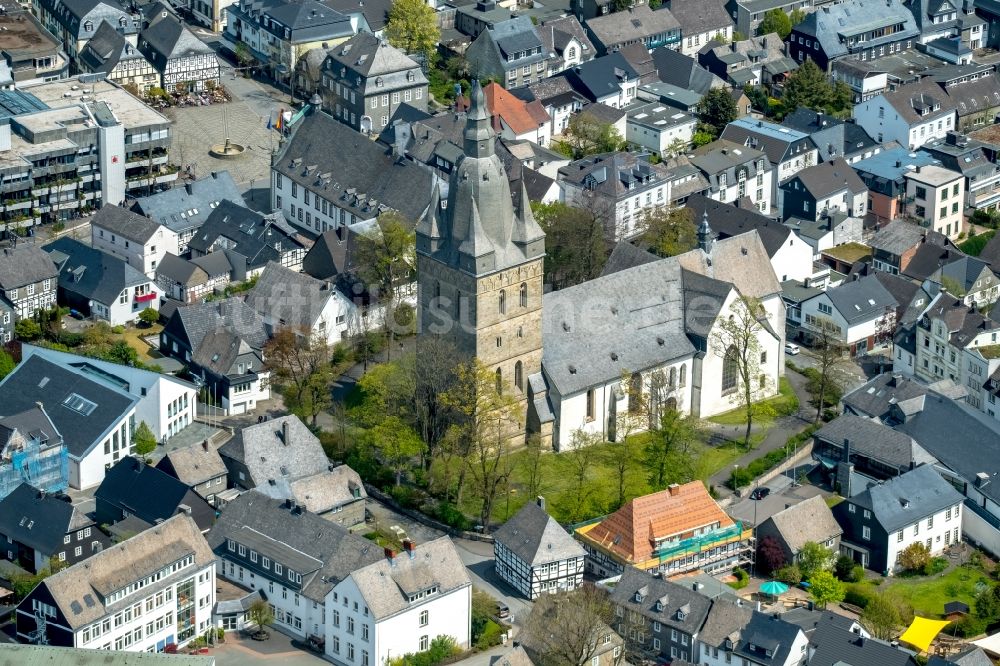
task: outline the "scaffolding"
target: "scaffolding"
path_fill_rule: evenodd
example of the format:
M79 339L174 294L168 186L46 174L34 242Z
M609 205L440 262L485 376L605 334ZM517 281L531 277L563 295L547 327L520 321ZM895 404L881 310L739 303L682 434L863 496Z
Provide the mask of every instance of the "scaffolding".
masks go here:
M36 440L31 440L13 450L5 451L0 461L0 499L4 498L24 481L37 488L48 492L64 491L68 486L68 456L66 448L62 444L47 446Z

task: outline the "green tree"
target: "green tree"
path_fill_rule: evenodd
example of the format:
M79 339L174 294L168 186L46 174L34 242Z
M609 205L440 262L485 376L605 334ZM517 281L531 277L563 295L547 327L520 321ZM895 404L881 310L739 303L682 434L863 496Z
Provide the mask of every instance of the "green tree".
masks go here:
M797 8L792 10L789 15L791 26L793 28L800 23L805 19L807 15L802 9Z
M379 458L391 469L394 475L396 486L400 485L403 474L415 459L423 452L424 444L418 435L411 426L395 415L389 415L367 433L370 444L379 454Z
M823 110L830 114L843 115L852 107L852 92L843 82L832 83L825 73L808 57L786 80L782 100L782 111L786 114L800 108Z
M254 60L253 56L247 44L241 41L236 44L234 52L237 63L239 67L246 67L252 64Z
M269 604L262 599L258 599L252 603L247 612L248 619L257 627L255 635L266 634L266 627L273 623L274 619L274 615Z
M881 640L888 641L896 637L896 630L902 623L898 609L891 599L885 593L877 593L869 600L860 617L861 624L871 633L873 637Z
M0 349L0 380L1 380L13 371L16 365L16 364L12 356L5 350Z
M605 226L606 221L603 209L597 206L586 208L572 207L560 201L549 204L536 204L533 208L536 219L546 234L545 275L555 289L561 289L593 279L600 275L610 251Z
M410 54L421 54L429 65L433 64L440 35L434 10L422 0L396 0L392 3L385 29L386 36L390 44Z
M830 571L835 561L836 554L821 544L811 541L805 542L800 550L797 562L804 578L808 580L821 571Z
M391 351L398 326L395 311L401 286L410 282L415 268L415 236L412 225L408 224L400 215L394 212L387 212L377 218L377 228L370 233L358 234L355 252L355 263L359 266L358 275L376 294L378 300L385 310L385 329L388 340L387 357L391 359Z
M674 209L666 205L647 209L643 214L638 224L638 229L642 235L641 242L653 252L664 257L671 257L688 251L697 246L697 235L692 210L688 208Z
M830 603L838 603L844 599L846 589L843 583L835 578L831 572L827 571L820 571L809 579L810 587L810 596L818 607L825 608Z
M661 417L657 428L653 430L646 446L642 462L646 470L650 484L655 489L662 489L673 480L689 481L692 477L697 448L703 437L699 420L676 409L665 409Z
M99 355L102 359L123 365L136 367L140 365L137 351L124 340L119 340L114 343Z
M151 326L159 321L159 312L149 306L139 313L138 317L141 322L147 326Z
M994 623L1000 616L1000 588L994 587L986 587L977 594L974 602L975 616L989 624Z
M608 632L607 628L614 620L613 608L607 593L589 582L571 591L553 595L547 594L537 599L527 619L519 639L531 656L533 663L543 666L588 666L603 647L602 638Z
M145 421L141 421L133 434L132 441L135 447L135 453L143 457L147 456L154 451L157 445L157 441L155 435Z
M775 8L766 12L764 17L757 29L757 35L766 35L772 33L777 33L779 37L783 40L787 39L791 32L793 24L789 15L779 8Z
M700 100L697 108L702 130L712 135L713 139L719 136L727 125L738 117L738 109L735 101L726 88L712 88Z
M839 394L842 390L833 372L845 362L846 349L839 337L839 327L830 319L826 317L818 317L813 327L813 345L808 353L814 360L814 369L816 373L815 391L813 391L816 407L814 423L819 424L823 411L827 406L829 394Z
M302 418L311 418L314 424L318 414L331 405L330 388L337 375L348 364L344 359L339 367L330 366L333 349L321 335L313 335L304 328L286 327L278 328L265 347L265 367L271 371L273 382L281 386L281 392L287 408Z
M692 145L696 148L712 142L715 139L710 131L706 131L701 127L696 131L694 133L692 139Z
M774 571L772 575L775 579L790 585L796 585L800 583L803 577L798 565L793 563L785 565Z
M909 545L899 553L898 564L906 570L913 571L921 571L930 560L930 552L926 545L922 542L917 541Z
M572 522L576 522L584 516L591 504L594 485L588 477L597 460L597 450L595 445L601 442L601 436L595 433L588 433L579 428L571 433L570 451L566 452L572 481L571 507L569 513Z
M627 143L612 123L605 122L588 113L582 112L572 117L562 135L562 140L556 147L573 159L579 159L589 155L617 151L622 149Z
M25 341L33 341L38 339L42 333L40 325L34 319L21 319L15 323L15 334L18 339Z

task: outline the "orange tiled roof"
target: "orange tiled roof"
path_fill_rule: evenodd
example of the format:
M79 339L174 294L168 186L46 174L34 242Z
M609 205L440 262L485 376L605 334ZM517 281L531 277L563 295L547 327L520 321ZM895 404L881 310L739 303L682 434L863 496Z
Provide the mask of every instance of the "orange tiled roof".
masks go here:
M501 119L514 133L518 135L536 130L540 126L551 120L540 101L525 102L509 92L495 82L491 82L484 89L485 99L494 121L495 129L499 130L498 124Z
M733 520L718 506L700 480L691 482L634 499L583 534L583 538L594 542L627 562L640 563L652 557L654 540L679 533L683 539L690 535L685 532L717 522L723 528L734 524Z

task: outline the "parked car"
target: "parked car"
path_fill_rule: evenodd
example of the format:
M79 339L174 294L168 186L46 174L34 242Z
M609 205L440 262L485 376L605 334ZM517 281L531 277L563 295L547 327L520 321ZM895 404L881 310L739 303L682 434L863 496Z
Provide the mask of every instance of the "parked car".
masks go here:
M762 500L770 494L770 489L767 487L758 487L751 492L750 497L753 500Z
M791 355L798 355L800 352L800 348L798 345L791 343L786 343L785 350L786 354Z
M497 617L501 619L509 618L510 613L509 606L502 601L497 600L496 604L497 608Z

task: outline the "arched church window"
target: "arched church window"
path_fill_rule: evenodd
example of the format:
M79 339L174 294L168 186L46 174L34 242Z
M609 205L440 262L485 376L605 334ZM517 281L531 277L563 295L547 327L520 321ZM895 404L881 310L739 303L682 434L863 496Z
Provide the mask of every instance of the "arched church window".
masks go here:
M520 303L521 307L527 307L528 303L528 289L526 283L522 283L520 287Z
M520 391L524 391L523 380L523 366L521 361L517 361L515 365L514 377L514 381L515 385Z
M505 314L506 310L506 294L505 290L500 290L498 298L498 308L500 314Z

